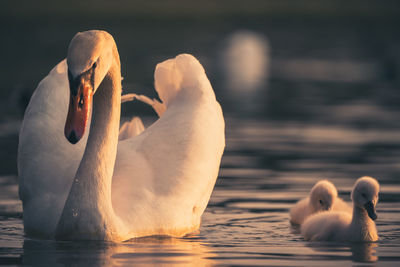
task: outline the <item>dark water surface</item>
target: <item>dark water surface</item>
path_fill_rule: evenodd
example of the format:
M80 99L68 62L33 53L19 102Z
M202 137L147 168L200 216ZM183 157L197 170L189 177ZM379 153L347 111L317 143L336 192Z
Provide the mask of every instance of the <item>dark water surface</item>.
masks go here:
M22 221L22 207L17 195L16 176L0 176L0 265L92 266L124 266L132 264L211 265L273 265L296 266L328 266L368 264L376 262L384 266L397 266L400 261L400 186L398 182L400 150L400 129L383 130L379 129L363 129L306 123L274 122L252 119L241 119L227 117L227 148L222 161L220 176L203 219L200 231L184 238L160 238L154 237L142 238L118 244L99 242L61 242L31 239L24 237ZM318 179L328 178L337 186L341 197L348 201L353 183L361 175L376 176L381 184L380 200L377 207L378 217L377 224L380 240L375 243L350 243L306 242L300 236L297 228L290 226L288 210L298 199L305 197L312 186Z

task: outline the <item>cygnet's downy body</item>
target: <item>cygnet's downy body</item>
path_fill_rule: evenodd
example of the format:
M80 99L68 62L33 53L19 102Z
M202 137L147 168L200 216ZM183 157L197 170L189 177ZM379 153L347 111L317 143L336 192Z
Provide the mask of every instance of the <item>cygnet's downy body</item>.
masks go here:
M332 211L322 212L311 216L305 220L301 228L301 233L306 240L319 241L354 241L358 242L363 241L375 241L379 239L374 221L377 217L375 210L375 207L378 201L379 184L374 178L368 177L362 177L357 180L353 188L351 195L353 202L353 214Z
M338 197L338 194L336 188L330 181L326 180L321 180L314 185L310 192L309 196L299 201L291 208L290 213L290 222L293 224L302 224L307 217L315 213L323 211L334 210L338 211L351 212L351 207Z

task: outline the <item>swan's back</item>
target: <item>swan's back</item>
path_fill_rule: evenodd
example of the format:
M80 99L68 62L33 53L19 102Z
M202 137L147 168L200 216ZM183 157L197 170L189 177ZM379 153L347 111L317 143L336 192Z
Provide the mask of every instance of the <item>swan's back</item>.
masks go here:
M332 211L334 212L324 212L313 215L307 218L301 227L301 232L306 240L319 241L374 241L378 240L378 236L375 224L374 222L366 217L360 217L354 221L351 213L343 211L338 212Z
M198 228L200 223L200 217L206 207L217 177L221 158L225 144L224 133L224 122L221 108L216 100L211 86L200 63L193 57L189 55L181 55L176 58L159 64L156 69L155 76L155 84L160 97L168 107L160 119L138 136L119 142L117 157L113 180L113 205L116 212L124 221L133 226L133 231L139 235L153 234L182 235Z
M72 180L82 156L86 139L76 145L69 144L64 136L63 132L69 100L69 89L67 75L67 66L64 59L41 81L31 98L30 102L25 113L19 136L18 161L19 194L23 203L25 232L41 236L50 237L54 234L55 228L59 218L72 182Z
M353 208L347 203L342 199L339 197L337 197L333 206L333 211L339 211L346 212L351 214L353 210Z
M310 215L314 212L309 202L310 200L309 196L305 198L300 200L290 209L290 222L293 224L300 224Z
M307 218L301 227L301 232L306 240L319 241L334 241L347 240L350 227L352 219L352 214L345 212L337 212L325 211L313 215Z
M295 204L290 210L290 222L293 224L302 224L307 217L316 212L318 211L314 211L310 205L310 198L308 197L303 199L302 199ZM337 197L334 202L332 208L333 211L352 213L352 207L344 201L341 198Z

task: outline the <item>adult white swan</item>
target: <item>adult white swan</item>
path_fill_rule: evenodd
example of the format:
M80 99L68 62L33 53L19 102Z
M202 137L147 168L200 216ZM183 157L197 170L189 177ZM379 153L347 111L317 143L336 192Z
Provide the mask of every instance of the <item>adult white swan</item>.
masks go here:
M222 112L202 66L193 56L185 54L158 64L155 71L155 87L166 109L157 121L139 135L118 141L120 119L121 83L120 61L116 45L111 35L103 31L87 31L75 35L69 46L67 59L59 63L39 85L32 97L26 111L20 133L18 155L19 192L23 205L24 226L26 234L48 238L67 239L106 240L119 241L147 235L159 235L182 236L197 229L215 183L224 147L224 121Z

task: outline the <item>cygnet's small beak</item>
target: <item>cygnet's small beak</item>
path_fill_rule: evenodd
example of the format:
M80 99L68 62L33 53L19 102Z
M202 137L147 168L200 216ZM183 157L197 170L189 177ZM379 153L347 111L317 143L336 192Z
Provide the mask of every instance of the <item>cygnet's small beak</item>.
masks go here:
M81 139L85 132L86 127L92 105L93 87L88 73L85 73L72 80L71 75L69 75L70 92L70 97L69 108L64 131L65 136L70 143L75 144Z
M323 208L325 209L323 210L328 211L332 209L332 205L328 205Z
M370 202L367 202L364 206L367 211L368 215L372 220L376 220L377 219L377 215L376 213L374 203L373 205L372 201L368 201Z

